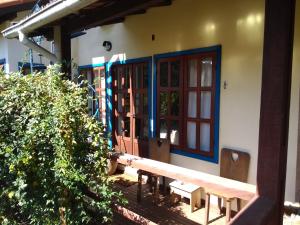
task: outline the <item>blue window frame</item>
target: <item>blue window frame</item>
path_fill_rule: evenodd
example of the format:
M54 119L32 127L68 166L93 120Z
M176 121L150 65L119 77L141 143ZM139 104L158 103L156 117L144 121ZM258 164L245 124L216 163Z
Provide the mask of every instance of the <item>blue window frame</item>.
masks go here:
M1 70L5 71L6 59L4 58L2 59L0 59L0 70Z
M208 161L218 163L219 153L219 115L220 93L221 52L221 45L209 47L154 55L154 74L153 101L154 119L155 123L154 132L158 137L165 138L169 138L171 142L171 152L176 154Z
M25 75L32 73L31 72L31 67L30 63L26 62L18 62L18 70L23 72L21 73ZM33 63L32 66L34 72L44 72L44 71L46 68L47 67L43 64L37 63Z

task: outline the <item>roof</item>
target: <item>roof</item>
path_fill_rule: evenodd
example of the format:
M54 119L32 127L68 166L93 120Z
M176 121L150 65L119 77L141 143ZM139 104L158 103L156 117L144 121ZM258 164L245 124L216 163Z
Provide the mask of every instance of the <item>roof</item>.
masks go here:
M34 0L0 0L0 9L2 9L8 7L15 6L28 3L32 3L36 1Z
M145 13L147 9L151 7L169 5L171 4L171 0L94 0L55 0L41 8L41 10L34 13L25 18L18 23L9 27L2 32L3 35L8 38L16 38L18 35L18 31L22 31L25 34L29 34L35 32L40 29L46 29L55 25L60 25L64 26L64 31L69 34L94 27L104 25L121 22L125 21L125 17L129 15Z
M14 0L0 0L0 23L1 23L7 20L11 20L17 17L17 12L31 9L35 5L34 0L18 0L20 1Z

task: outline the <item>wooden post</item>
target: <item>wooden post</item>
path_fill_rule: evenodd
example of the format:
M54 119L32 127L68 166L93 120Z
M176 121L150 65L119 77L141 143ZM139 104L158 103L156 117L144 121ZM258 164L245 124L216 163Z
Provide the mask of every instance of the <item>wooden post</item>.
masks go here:
M71 38L70 34L66 32L66 28L62 26L61 31L61 50L62 68L62 73L63 71L66 75L66 79L71 79L72 69L71 48Z
M283 206L285 191L285 185L287 154L290 100L292 61L295 7L295 0L266 0L265 13L265 26L263 56L262 81L261 102L259 141L258 168L257 169L257 191L259 196L265 197L274 201L275 205L274 211L269 222L270 225L282 225Z

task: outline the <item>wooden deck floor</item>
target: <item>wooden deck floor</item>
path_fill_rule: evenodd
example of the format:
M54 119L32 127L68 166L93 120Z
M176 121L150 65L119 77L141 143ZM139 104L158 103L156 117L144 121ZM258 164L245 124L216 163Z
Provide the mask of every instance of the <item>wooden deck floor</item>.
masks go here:
M116 189L122 191L129 203L124 207L132 212L131 216L134 222L129 220L125 217L116 212L114 218L113 224L116 225L146 224L153 225L157 224L164 225L196 225L203 224L204 218L204 205L202 208L191 213L190 210L189 202L180 202L174 205L170 205L169 196L164 196L160 195L160 200L158 204L154 204L152 201L153 199L151 195L148 190L148 187L145 183L142 188L142 199L141 203L137 203L136 199L137 187L137 183L134 183L135 179L131 178L130 179L132 182L130 186L126 182L116 182L114 186ZM224 215L219 216L219 211L212 207L210 213L210 225L225 225L225 219ZM118 175L113 179L120 180L128 180L128 176L127 178L126 175Z

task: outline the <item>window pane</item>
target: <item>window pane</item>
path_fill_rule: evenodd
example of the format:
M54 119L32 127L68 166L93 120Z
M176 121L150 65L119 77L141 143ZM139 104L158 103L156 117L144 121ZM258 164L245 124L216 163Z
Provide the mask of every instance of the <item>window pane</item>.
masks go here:
M124 105L125 113L131 112L130 111L130 95L131 94L127 93L125 95L124 101Z
M160 86L163 87L167 87L168 85L168 62L163 62L161 63L160 64Z
M117 86L119 90L122 89L122 72L123 72L122 68L118 68L117 72L118 70L117 77Z
M140 107L140 103L141 99L140 100L140 95L141 94L137 93L135 95L135 102L134 106L135 110L135 114L139 114L140 113L140 109L139 111Z
M119 116L118 119L118 135L120 135L121 137L122 133L122 124L123 120L122 116Z
M188 97L188 117L192 118L196 118L197 114L197 92L189 92Z
M200 149L203 151L209 151L210 149L210 124L208 123L201 123L200 128Z
M124 70L125 71L124 78L124 88L128 89L129 87L130 89L130 67L125 67Z
M176 62L171 62L171 87L179 87L180 81L180 61L174 61Z
M141 136L141 119L137 118L135 118L135 136L136 138L140 138Z
M143 126L144 124L143 129L143 137L146 138L148 137L148 125L149 127L148 122L148 118L144 118L144 122Z
M134 82L133 82L134 84L134 88L139 89L137 88L141 88L142 74L142 69L141 65L137 65L135 68Z
M202 66L201 64L201 86L204 87L210 87L212 84L212 59L210 58L206 58L208 59L203 59L201 62Z
M93 70L94 82L94 84L95 88L99 88L100 86L100 80L99 71L97 70Z
M103 111L104 109L105 111L106 107L105 97L100 97L100 106L99 106Z
M171 115L178 116L179 116L179 92L171 92Z
M148 68L146 64L144 64L143 67L143 88L148 88Z
M171 121L170 139L171 144L175 145L179 145L179 122L175 120L173 121Z
M197 87L197 60L195 59L191 59L193 60L189 60L188 67L189 67L188 70L189 70L188 73L188 86L191 87Z
M101 88L105 88L105 77L101 77L100 80L101 78L101 85L100 83L101 87L100 85Z
M168 113L168 94L164 92L161 92L160 95L160 115L167 115Z
M167 138L167 124L166 120L160 120L160 132L159 137L162 138Z
M118 94L118 98L117 96L118 100L117 98L118 106L118 112L122 112L123 111L122 102L122 97L123 95L122 94Z
M100 115L100 123L101 121L103 125L106 125L106 113L104 112L103 111Z
M124 122L124 136L126 137L130 137L130 117L125 117Z
M147 94L144 94L143 97L143 113L144 115L148 115L148 99Z
M194 122L187 122L187 144L188 148L195 149L196 149L196 123Z
M211 115L210 116L211 112L211 92L209 91L205 91L201 92L201 118L206 119L210 119Z

